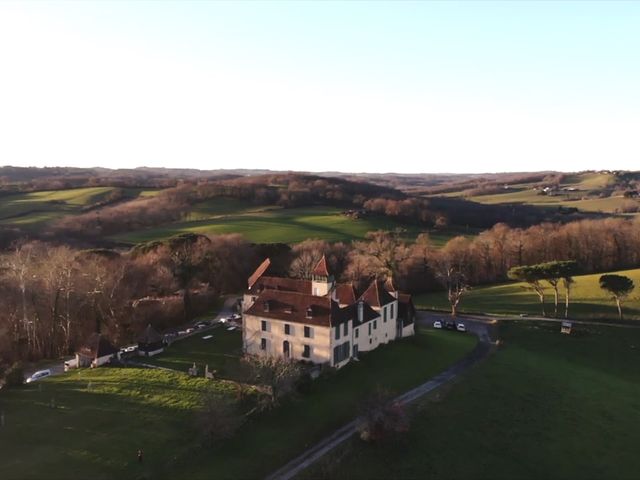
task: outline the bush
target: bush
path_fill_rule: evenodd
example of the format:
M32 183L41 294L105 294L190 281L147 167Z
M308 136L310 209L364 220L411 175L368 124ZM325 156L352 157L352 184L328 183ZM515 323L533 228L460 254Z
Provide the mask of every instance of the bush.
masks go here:
M4 380L6 386L19 386L24 384L24 371L23 366L19 363L15 363L5 371Z
M378 442L393 438L405 433L409 430L409 418L404 406L398 402L393 401L387 393L381 391L377 391L363 403L362 413L359 420L358 429L361 439L368 442Z

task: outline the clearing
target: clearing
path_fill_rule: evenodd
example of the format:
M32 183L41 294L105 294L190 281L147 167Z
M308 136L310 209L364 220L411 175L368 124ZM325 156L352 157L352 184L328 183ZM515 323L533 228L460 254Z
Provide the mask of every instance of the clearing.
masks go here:
M504 343L493 356L475 368L443 394L436 394L422 404L413 419L410 432L404 438L381 445L368 445L356 438L315 465L300 477L318 479L384 479L388 478L471 479L636 479L640 468L637 447L640 443L640 402L640 329L608 327L579 326L572 336L560 335L557 323L506 322L500 326L500 335Z

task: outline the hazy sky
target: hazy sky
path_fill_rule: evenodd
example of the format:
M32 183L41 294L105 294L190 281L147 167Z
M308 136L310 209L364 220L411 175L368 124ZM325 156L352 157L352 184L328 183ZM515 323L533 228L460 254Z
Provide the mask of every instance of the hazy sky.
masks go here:
M467 172L602 169L640 169L640 2L370 2L120 2L78 3L0 2L0 164L126 167L145 166L399 172Z

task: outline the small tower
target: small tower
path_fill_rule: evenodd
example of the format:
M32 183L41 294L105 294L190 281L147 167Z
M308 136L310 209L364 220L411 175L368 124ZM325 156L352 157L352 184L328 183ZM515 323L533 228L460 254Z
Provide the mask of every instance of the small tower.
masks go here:
M317 296L326 296L333 290L334 284L334 277L329 273L325 256L323 255L322 257L315 267L312 273L312 295Z

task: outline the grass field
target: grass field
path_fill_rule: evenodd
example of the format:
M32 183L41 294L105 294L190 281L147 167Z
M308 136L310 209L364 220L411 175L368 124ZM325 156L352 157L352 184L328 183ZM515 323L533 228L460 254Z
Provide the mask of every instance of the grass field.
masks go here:
M98 479L125 478L149 478L158 474L166 463L170 463L175 455L184 454L184 449L194 444L196 434L193 410L199 403L200 395L207 389L229 390L230 386L201 378L193 379L185 375L165 371L131 368L101 368L79 370L19 388L0 392L0 408L5 412L5 427L0 429L0 478L8 480L19 479L53 479L87 478ZM145 460L143 465L137 465L136 453L139 448L144 448ZM56 408L49 408L52 398Z
M0 197L0 224L27 227L36 227L65 216L80 212L84 208L101 201L110 193L116 189L115 187L89 187L73 189L49 191L42 191L14 194ZM157 194L158 190L144 190L137 188L122 189L126 198L134 198L138 196L145 196Z
M112 187L94 187L86 188L52 191L41 191L9 195L0 198L0 223L9 224L25 225L45 222L78 211L84 206L97 202L115 188Z
M559 187L564 188L574 188L574 191L563 191L557 196L540 195L538 190L534 190L535 183L512 185L503 192L484 195L470 195L470 190L462 190L454 192L449 192L443 195L449 197L462 197L475 202L487 204L497 204L512 203L527 204L539 206L575 208L585 212L619 213L624 204L636 203L640 205L640 201L627 199L620 195L603 198L594 198L582 199L587 195L595 193L609 186L615 182L614 175L605 173L582 173L567 176Z
M526 287L524 283L508 283L491 286L482 286L474 288L464 296L459 308L460 312L475 313L517 314L524 313L538 316L541 312L540 304L537 295ZM575 276L576 282L571 292L570 317L581 319L617 319L617 310L614 302L608 298L599 287L598 281L601 274ZM637 288L623 306L623 312L627 319L640 320L640 269L617 272L612 272L632 278ZM449 306L444 292L435 292L416 296L414 300L419 308L437 309L448 310ZM546 306L547 314L553 314L553 293L550 286L547 291ZM564 312L564 297L561 289L561 304L559 311Z
M245 204L235 205L236 209L228 201L219 207L209 204L205 209L214 212L210 217L202 220L181 222L162 227L142 230L114 236L115 240L131 244L167 238L180 233L218 234L239 233L252 242L261 243L295 243L311 238L316 238L331 241L346 241L364 238L367 232L381 229L388 230L403 227L407 229L408 236L416 236L420 230L415 227L406 227L385 217L372 217L364 219L353 219L341 214L339 209L328 207L295 208L245 212L241 209L250 208ZM446 233L434 237L434 243L446 239ZM201 209L199 215L204 214ZM224 214L225 209L229 214ZM193 215L198 215L196 210Z
M235 363L237 363L242 354L242 334L240 330L228 331L223 327L217 327L194 335L186 339L175 342L164 350L166 351L158 356L142 359L146 363L186 372L195 363L201 373L205 369L205 365L209 366L210 371L216 371L218 376L226 378ZM202 338L209 335L213 337L206 340Z
M640 470L638 447L640 443L640 329L605 327L580 327L576 336L560 335L555 325L525 322L509 323L499 327L504 345L491 357L468 373L448 391L435 396L421 405L413 420L409 434L402 440L378 446L367 445L355 439L300 476L311 479L385 479L390 478L437 479L636 479Z
M378 386L397 393L410 389L443 370L470 351L476 345L475 337L446 332L421 331L417 337L395 342L363 356L360 362L350 364L335 374L315 381L310 392L257 419L217 451L200 451L170 472L173 478L190 479L211 478L211 472L215 472L215 477L227 479L244 478L262 478L357 415L361 401Z
M0 391L0 408L6 413L6 427L0 430L0 479L135 478L261 478L355 415L363 398L380 385L393 392L401 392L418 384L446 368L473 348L476 337L446 332L423 331L415 338L396 342L363 356L361 361L313 383L310 391L245 424L235 437L216 448L202 448L197 437L192 411L205 388L229 389L228 384L190 378L182 374L155 370L102 368L72 372L21 388ZM135 453L141 446L145 452L144 465L137 465ZM55 398L56 409L47 407L51 398Z

